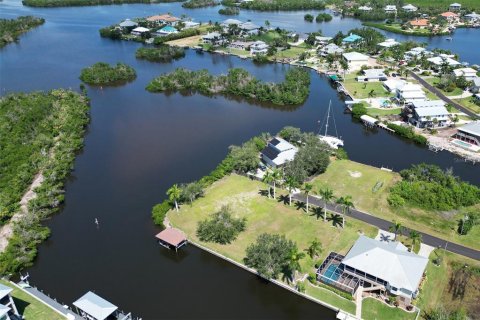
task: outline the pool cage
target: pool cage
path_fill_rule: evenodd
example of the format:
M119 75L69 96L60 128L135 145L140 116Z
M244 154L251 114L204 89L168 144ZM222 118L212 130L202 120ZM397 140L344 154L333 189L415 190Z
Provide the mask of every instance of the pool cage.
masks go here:
M360 284L360 280L356 277L343 271L345 266L341 263L345 256L335 253L336 252L331 252L318 269L317 272L317 280L346 292L347 292L353 295Z

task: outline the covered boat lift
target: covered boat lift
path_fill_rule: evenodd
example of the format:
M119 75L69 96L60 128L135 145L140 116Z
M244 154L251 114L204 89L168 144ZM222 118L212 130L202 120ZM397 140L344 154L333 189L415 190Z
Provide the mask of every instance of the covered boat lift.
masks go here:
M158 240L160 245L161 245L168 249L175 248L175 252L176 251L183 246L188 242L186 237L183 232L178 229L170 227L162 231L155 236Z
M113 304L90 291L84 295L73 303L73 304L77 310L77 313L81 315L84 319L93 320L103 320L107 319L122 320L133 320L130 313L126 315L118 311L118 307Z

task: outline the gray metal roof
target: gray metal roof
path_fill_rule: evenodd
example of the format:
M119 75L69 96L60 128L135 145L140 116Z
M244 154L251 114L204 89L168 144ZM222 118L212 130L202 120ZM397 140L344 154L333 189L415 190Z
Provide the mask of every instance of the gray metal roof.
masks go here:
M1 304L0 305L0 317L2 317L6 315L7 315L10 310L10 308L5 306Z
M0 283L0 299L2 299L6 296L10 294L10 292L14 289L10 288L12 287L6 286Z
M355 269L364 272L388 282L392 286L400 289L404 288L412 292L416 291L428 262L428 259L408 251L404 245L398 242L381 242L361 235L342 261L342 263Z
M90 291L73 303L77 308L87 313L91 316L98 320L104 320L118 309L118 307Z
M459 131L461 131L480 137L480 121L474 121L476 122L471 122L463 126L458 128Z
M415 108L435 107L443 107L447 104L441 100L426 100L424 101L413 101L412 104L414 107Z
M445 107L441 106L430 106L432 107L417 108L416 107L415 112L418 116L423 117L424 117L431 116L429 117L442 116L448 116L449 114L448 110Z

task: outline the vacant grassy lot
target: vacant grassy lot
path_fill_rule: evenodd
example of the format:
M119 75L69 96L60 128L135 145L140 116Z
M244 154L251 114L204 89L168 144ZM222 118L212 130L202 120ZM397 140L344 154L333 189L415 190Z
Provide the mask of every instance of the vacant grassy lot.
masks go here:
M467 265L467 269L474 267L480 268L480 262L470 259L441 250L435 250L430 256L430 261L426 270L426 280L422 283L419 297L416 305L423 310L429 310L438 305L443 305L446 309L453 310L463 308L474 318L480 314L480 306L477 301L480 297L480 274L477 273L463 278L458 276L462 266ZM437 267L432 261L439 256L443 257L442 263Z
M377 168L346 160L338 160L331 163L326 172L314 179L313 183L315 192L322 187L328 186L333 189L336 196L340 196L351 195L355 206L359 209L390 221L399 221L405 226L429 233L451 241L459 243L478 249L480 248L480 227L475 227L467 236L459 236L456 231L457 222L463 214L462 210L447 212L441 212L427 211L415 208L405 207L394 209L389 206L387 200L390 188L401 178L399 174L381 170ZM375 192L374 193L374 189L379 189Z
M454 101L460 104L466 108L477 114L480 114L480 106L476 105L473 101L473 98L470 97L466 98L456 100Z
M10 287L14 288L12 295L14 299L15 304L18 309L19 313L23 316L25 320L62 320L66 318L55 312L37 300L26 293L16 288L12 285L6 281L0 279L0 283Z
M403 108L391 108L387 109L371 108L367 108L367 114L373 117L380 116L394 115L398 115L401 113L402 109Z
M197 35L193 36L180 39L169 41L165 43L173 46L186 47L184 46L193 47L198 46L201 40L202 36L203 35Z
M289 239L296 241L300 250L306 249L312 240L317 239L321 242L324 249L322 257L333 251L340 253L346 253L357 239L360 231L369 236L377 235L377 229L359 221L347 219L345 229L334 227L330 220L325 223L312 212L307 214L303 208L299 209L293 205L289 208L277 194L277 199L271 199L261 194L266 188L264 183L236 175L231 175L217 182L208 189L204 197L196 200L192 206L183 205L178 213L171 211L168 216L173 225L183 230L191 239L224 255L242 263L247 246L255 241L260 233L283 234ZM232 244L224 245L202 242L196 237L197 223L220 209L222 205L229 205L236 216L247 218L247 224L246 231L240 234ZM315 263L307 256L302 261L302 267L307 273Z
M454 91L448 92L443 90L439 88L438 88L441 92L447 96L454 96L461 95L463 92L463 90L457 87L453 90ZM433 77L431 78L426 78L425 81L426 81L433 86L437 88L436 84L437 85L440 81L440 78L438 77Z
M289 58L298 58L303 52L307 51L307 49L298 47L290 47L292 48L281 51L278 51L275 55L275 57L278 59Z
M357 99L364 99L372 97L390 97L394 95L386 90L385 90L381 82L358 82L355 78L358 76L354 73L355 74L350 74L346 75L345 81L343 83L346 89ZM374 96L369 96L370 92L372 92Z

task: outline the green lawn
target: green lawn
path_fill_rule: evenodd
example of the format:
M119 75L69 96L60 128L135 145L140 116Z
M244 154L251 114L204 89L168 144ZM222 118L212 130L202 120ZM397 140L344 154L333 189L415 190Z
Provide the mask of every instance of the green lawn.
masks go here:
M236 175L231 175L217 182L208 189L204 197L196 200L192 206L183 205L178 213L171 211L168 216L172 224L185 232L189 238L234 260L241 262L245 256L245 251L248 245L254 242L260 233L273 233L284 234L288 239L295 240L300 250L306 249L312 240L317 239L321 242L324 249L321 259L325 257L332 251L339 253L346 253L357 239L360 231L373 238L377 233L377 229L354 219L346 219L346 229L333 226L331 221L324 223L321 216L318 220L316 214L312 212L306 213L304 209L299 209L293 205L290 207L277 199L270 199L260 194L266 188L264 183ZM205 219L211 214L219 210L222 205L229 205L236 216L247 218L247 228L233 243L226 245L202 242L195 236L198 222ZM301 262L304 272L310 272L315 264L309 257L305 257Z
M1 283L10 287L14 288L12 295L19 312L23 316L25 320L56 320L67 319L48 307L43 304L28 294L10 284L9 282L0 279L0 283Z
M429 233L451 241L465 245L473 248L480 249L480 227L475 227L467 236L459 236L456 231L456 226L465 209L445 213L432 211L427 211L416 208L411 208L407 206L397 209L391 208L388 204L387 199L390 187L401 178L398 173L394 173L381 170L377 168L346 160L337 160L332 162L325 173L318 176L313 181L315 191L321 187L328 186L333 189L336 196L351 195L354 203L357 208L387 220L400 222L405 226ZM373 189L377 182L384 185L374 194Z
M464 289L463 295L456 297L451 289L449 283L456 269L452 266L456 264L474 266L480 268L480 262L470 259L448 252L441 250L436 250L430 254L430 260L427 266L426 273L426 278L421 285L418 301L415 302L418 307L425 311L429 310L440 304L447 309L452 310L463 308L472 315L478 315L480 311L478 300L480 296L480 275L478 274L468 279L467 284L461 287ZM439 256L444 257L440 266L436 266L432 261Z
M314 286L310 283L306 283L306 289L305 293L310 296L327 303L338 307L343 310L352 314L355 314L356 304L352 301L346 299L338 295L327 289L316 286Z
M290 47L292 48L281 51L278 51L275 55L275 56L277 59L288 58L298 58L303 52L307 51L307 49L298 47Z
M449 96L454 96L461 95L463 92L463 90L457 87L452 91L450 92L445 91L436 87L436 83L437 85L440 81L440 78L438 77L432 77L434 78L429 78L423 79L427 82L442 92L444 95Z
M401 113L402 109L403 108L390 108L386 109L372 108L367 108L367 114L373 117L380 116L394 115L398 115Z
M412 320L416 318L416 312L412 313L405 312L401 309L394 307L389 306L383 303L372 298L365 298L362 303L362 319L369 320L382 320L386 319L391 320L403 320L412 319Z
M480 114L480 106L476 105L473 101L473 98L471 97L467 97L469 98L465 98L456 100L454 101L456 102L473 112L477 114Z
M374 95L373 97L390 97L394 95L386 90L385 90L381 82L358 82L355 78L358 76L354 73L355 74L350 74L346 75L346 79L343 83L345 87L349 92L351 94L357 99L363 99L370 98L369 94L373 89Z

